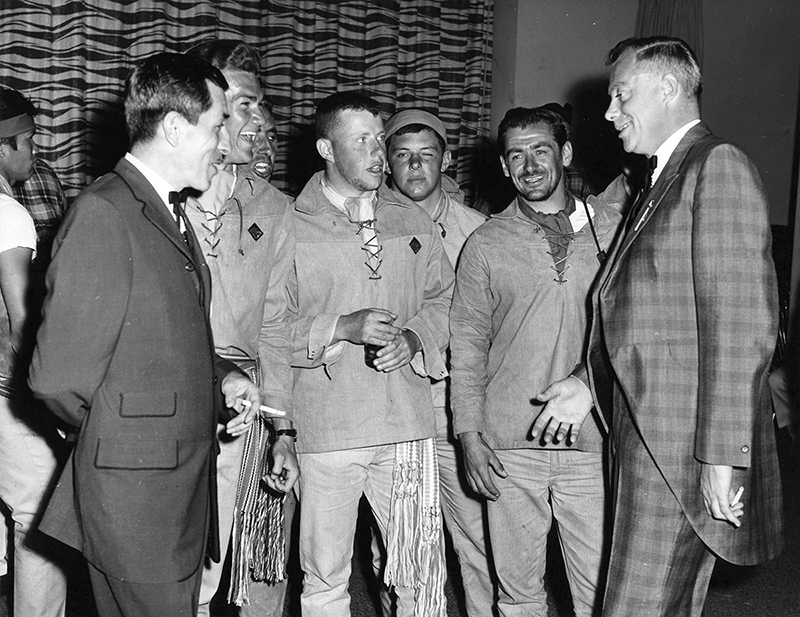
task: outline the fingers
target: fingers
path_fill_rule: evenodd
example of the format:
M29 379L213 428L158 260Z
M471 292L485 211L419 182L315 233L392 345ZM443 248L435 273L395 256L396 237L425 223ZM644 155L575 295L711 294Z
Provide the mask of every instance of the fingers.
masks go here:
M377 352L377 357L373 364L376 370L384 372L389 372L396 370L409 363L412 359L411 350L404 336L399 336L395 341L384 347Z

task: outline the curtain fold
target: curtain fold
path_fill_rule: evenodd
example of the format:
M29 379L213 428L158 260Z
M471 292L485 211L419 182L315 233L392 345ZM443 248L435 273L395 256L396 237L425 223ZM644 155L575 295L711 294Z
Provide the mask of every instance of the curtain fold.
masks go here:
M640 37L659 36L670 36L679 38L685 41L695 53L702 69L703 43L704 39L703 24L702 0L639 0L635 32L635 36Z
M362 90L382 102L385 118L398 109L418 106L440 116L447 128L456 165L449 173L463 185L469 198L473 193L472 180L480 151L488 142L491 86L490 82L493 0L342 0L334 2L306 0L231 0L223 2L184 0L61 0L3 0L0 27L0 83L24 91L40 109L38 144L61 178L70 196L110 168L127 148L121 99L126 75L135 61L161 51L180 52L211 37L240 39L253 45L262 53L262 81L274 107L280 146L274 183L282 189L295 195L319 164L312 133L313 110L317 101L338 90Z

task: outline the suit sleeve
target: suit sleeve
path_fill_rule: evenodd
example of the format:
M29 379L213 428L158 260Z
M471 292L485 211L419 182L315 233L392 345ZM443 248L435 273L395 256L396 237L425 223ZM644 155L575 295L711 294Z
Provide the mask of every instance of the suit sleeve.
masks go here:
M30 372L30 386L35 396L44 401L52 412L68 424L79 427L109 367L125 318L127 302L131 291L133 272L128 234L113 204L92 195L75 205L69 212L57 238L52 261L47 273L47 293Z
M696 428L695 457L704 463L749 467L755 416L762 408L760 401L765 385L766 374L775 345L777 329L777 283L771 256L771 243L767 199L755 166L745 153L727 143L712 150L700 171L694 195L692 233L692 273L697 313L699 356L698 424Z

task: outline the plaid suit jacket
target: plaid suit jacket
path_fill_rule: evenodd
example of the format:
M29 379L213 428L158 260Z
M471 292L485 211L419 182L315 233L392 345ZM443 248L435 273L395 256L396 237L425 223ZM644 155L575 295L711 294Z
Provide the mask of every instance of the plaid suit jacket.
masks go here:
M756 167L742 150L717 138L701 123L692 128L677 147L626 235L620 237L601 274L594 292L588 368L590 382L608 420L610 413L626 413L619 403L625 405L654 461L696 532L708 547L725 560L740 564L758 563L778 553L782 531L780 485L766 372L776 343L778 309L767 201ZM740 529L707 516L699 488L700 462L734 466L733 486L744 485L746 512ZM601 390L610 382L616 389L615 408L611 411Z

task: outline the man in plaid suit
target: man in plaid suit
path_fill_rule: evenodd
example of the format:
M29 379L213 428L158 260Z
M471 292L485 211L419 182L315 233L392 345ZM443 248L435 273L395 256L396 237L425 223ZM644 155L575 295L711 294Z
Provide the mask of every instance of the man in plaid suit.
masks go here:
M744 566L773 558L781 546L781 496L767 379L777 331L777 288L771 253L767 201L757 170L744 151L714 136L699 119L698 97L702 80L695 55L682 40L662 37L621 41L609 54L611 101L605 117L615 125L626 151L646 155L654 165L653 185L646 185L596 282L592 300L593 316L587 359L569 378L551 385L539 398L549 403L534 424L533 433L547 439L575 439L594 399L610 426L614 456L614 525L604 615L700 615L716 557Z

